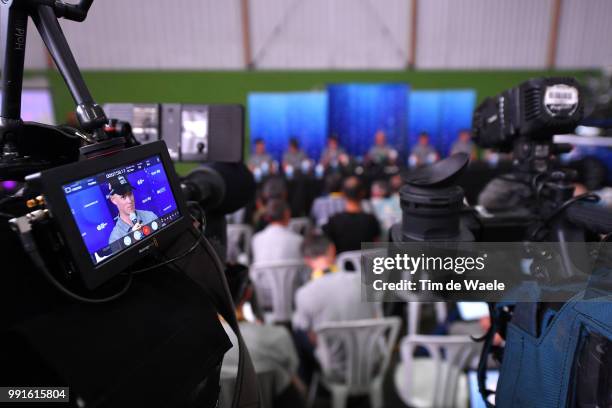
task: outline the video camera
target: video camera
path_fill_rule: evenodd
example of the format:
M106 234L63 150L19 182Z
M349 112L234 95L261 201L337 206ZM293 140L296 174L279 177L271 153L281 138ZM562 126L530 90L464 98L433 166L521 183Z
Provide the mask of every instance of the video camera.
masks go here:
M612 277L608 239L612 230L612 212L597 204L597 197L590 193L574 196L574 172L563 168L556 162L556 155L570 150L567 145L553 145L553 135L572 132L583 118L583 100L579 83L571 78L543 78L531 80L483 101L473 115L473 135L480 146L513 153L515 171L500 180L495 194L508 193L517 184L529 192L529 197L513 201L520 203L506 213L484 214L463 204L463 192L457 183L469 160L466 154L456 154L437 163L404 175L400 196L403 214L401 223L392 228L392 240L396 244L422 242L425 249L441 247L451 252L458 248L493 248L496 243L487 242L513 240L504 230L489 233L501 223L518 225L521 231L517 246L522 254L505 257L500 251L503 274L518 276L520 287L505 300L489 303L491 326L482 339L483 349L479 365L479 387L487 406L493 406L487 398L494 393L486 388L486 373L491 353L502 363L495 401L497 406L551 405L580 406L610 404L610 361L607 356L612 344ZM505 341L505 347L494 345L494 337L499 334ZM527 272L520 264L521 257L530 259ZM470 241L478 242L472 247L460 245ZM592 246L584 243L590 239L596 240ZM519 291L527 296L518 296Z
M230 123L234 135L241 133L239 144L234 137L227 148L215 133L215 108L205 109L207 123L202 160L226 160L234 163L213 162L194 171L181 181L176 174L165 142L159 141L138 145L128 124L108 120L105 112L91 97L56 18L62 17L82 22L94 0L83 0L77 5L41 0L1 1L7 17L0 135L0 180L24 180L24 187L15 195L0 200L0 245L11 255L0 279L3 327L0 336L0 385L68 386L72 389L64 401L73 406L216 406L221 359L231 345L217 318L220 313L237 334L240 358L233 407L258 406L257 380L238 327L222 261L207 237L216 234L213 222L248 198L255 184L242 163L242 108L232 108L222 125ZM20 117L21 96L28 17L32 17L47 47L75 99L80 129L23 122Z
M513 152L516 165L521 171L534 172L545 172L551 169L551 156L569 151L567 146L553 145L553 135L572 132L583 118L583 100L578 82L572 78L541 78L527 81L516 87L484 100L476 109L473 116L473 136L476 143L482 148L490 148L504 152Z

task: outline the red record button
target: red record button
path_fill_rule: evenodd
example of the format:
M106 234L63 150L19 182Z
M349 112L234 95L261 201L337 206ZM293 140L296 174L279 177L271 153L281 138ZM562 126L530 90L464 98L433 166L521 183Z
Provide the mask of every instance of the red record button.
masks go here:
M151 229L150 226L146 225L147 226L143 226L142 230L144 235L147 236L151 233Z

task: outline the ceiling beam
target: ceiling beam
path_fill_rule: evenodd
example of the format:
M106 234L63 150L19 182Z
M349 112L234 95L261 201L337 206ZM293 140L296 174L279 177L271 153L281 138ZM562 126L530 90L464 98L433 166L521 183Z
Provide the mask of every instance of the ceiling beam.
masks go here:
M249 4L249 0L241 0L241 12L243 51L244 66L248 69L254 68L254 64L252 56L251 41L250 18Z
M409 43L407 67L410 69L414 69L416 66L416 55L418 39L418 0L411 0L410 19L408 45Z
M547 58L546 63L548 69L554 69L556 64L556 60L558 48L559 31L561 14L562 8L562 0L553 0L551 11L551 22L548 40Z

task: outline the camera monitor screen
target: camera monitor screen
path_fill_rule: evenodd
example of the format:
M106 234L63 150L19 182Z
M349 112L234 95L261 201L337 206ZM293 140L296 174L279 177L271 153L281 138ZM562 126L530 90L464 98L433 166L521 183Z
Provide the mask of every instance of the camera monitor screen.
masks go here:
M120 167L108 170L61 186L73 217L94 265L98 265L115 256L142 240L159 232L181 217L160 155L155 155Z

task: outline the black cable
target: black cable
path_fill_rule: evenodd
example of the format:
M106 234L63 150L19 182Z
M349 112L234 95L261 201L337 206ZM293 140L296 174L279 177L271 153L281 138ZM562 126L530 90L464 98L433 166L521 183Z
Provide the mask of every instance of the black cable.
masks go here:
M580 195L573 197L565 202L556 209L545 219L542 222L531 234L528 240L530 241L535 239L538 233L554 219L570 206L581 200L590 201L599 201L599 197L595 194L591 193L585 193Z
M46 266L37 248L32 236L31 232L27 232L20 235L24 248L30 257L35 266L40 270L45 278L56 288L65 295L75 300L85 303L95 304L106 303L117 299L126 293L131 285L133 278L131 274L128 275L128 279L124 287L118 292L108 297L102 298L90 298L79 295L73 292L60 283L50 272Z
M204 235L203 231L201 231L197 239L194 243L188 250L181 254L154 265L144 268L129 272L133 275L140 274L160 267L166 265L173 263L185 257L193 252L198 246Z

